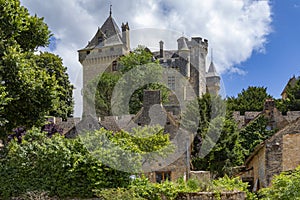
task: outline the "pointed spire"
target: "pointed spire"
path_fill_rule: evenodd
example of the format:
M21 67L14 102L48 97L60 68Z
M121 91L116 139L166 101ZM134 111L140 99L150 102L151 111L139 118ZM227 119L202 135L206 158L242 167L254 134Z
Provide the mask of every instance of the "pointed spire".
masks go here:
M215 67L213 60L213 50L211 47L211 61L210 65L208 69L207 75L206 76L208 77L219 76Z
M112 5L110 3L110 15L109 16L113 15L112 14Z

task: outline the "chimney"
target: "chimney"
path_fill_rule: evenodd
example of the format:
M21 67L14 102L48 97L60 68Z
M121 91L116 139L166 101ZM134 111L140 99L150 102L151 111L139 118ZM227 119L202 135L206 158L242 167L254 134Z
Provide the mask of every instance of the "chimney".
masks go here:
M164 42L162 41L159 42L160 48L160 58L164 58L164 49L163 48Z
M272 99L266 99L264 105L264 111L273 111L275 107L275 101Z
M152 106L156 104L160 104L161 102L161 97L160 90L144 90L143 101L143 105L144 109L148 109Z

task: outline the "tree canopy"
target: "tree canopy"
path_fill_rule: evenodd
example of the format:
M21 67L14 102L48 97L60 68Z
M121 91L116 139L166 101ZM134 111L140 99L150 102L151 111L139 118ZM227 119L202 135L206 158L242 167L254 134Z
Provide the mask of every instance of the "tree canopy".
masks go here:
M72 115L73 109L72 91L73 87L70 83L65 67L63 66L61 58L50 53L35 53L38 47L47 46L49 43L50 31L42 18L35 16L31 16L26 8L20 5L20 0L14 0L10 1L0 0L0 65L1 97L1 127L2 137L4 136L14 128L21 126L29 128L35 125L39 126L43 122L46 115L53 115L65 118Z
M240 111L241 114L243 114L247 111L262 111L263 109L264 103L266 99L271 98L272 98L267 92L267 88L263 87L249 86L246 90L244 89L236 96L238 97L228 97L227 100L227 106L229 111Z
M295 83L296 84L288 84L286 88L286 98L284 99L280 99L276 101L276 105L281 112L285 113L288 111L299 111L300 109L300 77L297 77Z
M85 97L89 100L94 100L97 116L107 116L117 114L112 112L112 109L118 110L118 115L125 114L135 114L142 108L143 102L143 91L151 89L156 90L157 89L161 91L163 102L167 102L169 95L169 89L161 83L162 69L160 65L155 61L153 59L153 55L143 46L139 46L129 54L121 57L119 63L121 66L119 72L105 72L90 82L87 87L97 86L95 93L95 97L90 97L86 92ZM93 88L88 88L88 90L93 91ZM127 110L126 106L129 106L128 113ZM113 100L113 91L115 95ZM96 80L98 83L94 84ZM127 101L129 98L129 104Z

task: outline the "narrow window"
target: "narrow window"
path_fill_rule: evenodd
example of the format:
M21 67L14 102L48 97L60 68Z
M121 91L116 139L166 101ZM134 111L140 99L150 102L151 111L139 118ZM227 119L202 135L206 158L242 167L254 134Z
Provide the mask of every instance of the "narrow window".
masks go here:
M168 79L168 85L169 89L174 90L175 90L175 76L169 76Z
M112 64L112 71L117 71L117 61L113 61Z

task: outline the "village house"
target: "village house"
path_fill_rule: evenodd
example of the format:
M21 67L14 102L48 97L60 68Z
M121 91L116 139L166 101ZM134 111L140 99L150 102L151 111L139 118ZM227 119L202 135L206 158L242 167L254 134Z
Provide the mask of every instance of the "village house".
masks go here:
M271 183L273 176L285 171L293 170L300 165L300 153L299 155L300 147L300 118L298 118L273 135L273 136L257 146L250 156L249 156L245 162L245 170L240 174L239 174L243 181L248 182L251 184L253 191L257 191L261 188L268 187Z

